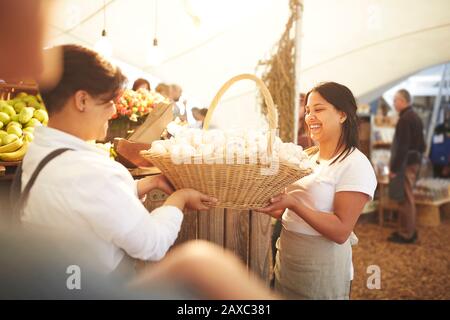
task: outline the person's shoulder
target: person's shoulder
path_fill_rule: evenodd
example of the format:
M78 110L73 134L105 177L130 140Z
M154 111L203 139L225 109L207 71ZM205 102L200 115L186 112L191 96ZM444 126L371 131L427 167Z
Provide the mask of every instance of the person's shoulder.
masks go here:
M365 154L361 152L358 148L354 148L351 152L343 161L347 166L355 169L356 170L360 170L362 166L363 167L368 168L372 168L371 162L370 161Z
M59 167L59 171L64 175L71 176L69 177L78 181L85 179L87 183L94 183L97 178L102 177L108 177L119 176L123 177L129 174L128 170L120 164L109 158L108 156L86 150L69 150L58 157L55 162L55 166ZM91 177L88 179L85 177Z

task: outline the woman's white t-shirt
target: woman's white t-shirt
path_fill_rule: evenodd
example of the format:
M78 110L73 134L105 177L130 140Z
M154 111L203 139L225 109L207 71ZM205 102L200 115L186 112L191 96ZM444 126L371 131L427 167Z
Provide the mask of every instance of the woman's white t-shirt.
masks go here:
M320 160L320 164L316 163L318 153L311 157L314 167L313 173L299 180L286 189L287 191L297 198L308 207L313 210L332 214L334 211L334 200L336 192L347 191L361 192L368 195L372 200L377 183L376 177L372 166L367 157L357 148L343 160L338 161L331 165L330 164L334 159L326 160L328 161ZM286 210L282 218L283 226L288 230L297 233L316 236L322 235L314 229L294 212L290 210Z

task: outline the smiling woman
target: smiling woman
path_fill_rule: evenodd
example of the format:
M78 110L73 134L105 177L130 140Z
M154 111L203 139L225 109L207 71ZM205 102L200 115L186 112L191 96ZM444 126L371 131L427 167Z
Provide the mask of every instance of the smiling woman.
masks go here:
M303 178L287 188L287 192L272 199L272 204L261 211L265 212L277 218L282 218L283 228L277 243L277 252L275 271L275 286L280 292L288 297L298 299L349 299L351 281L353 277L352 256L351 246L357 239L352 231L365 204L373 195L376 185L375 174L368 159L357 148L358 136L355 99L348 87L332 82L319 84L306 95L307 103L305 111L305 119L311 138L319 144L318 151L310 157L316 165L313 174Z

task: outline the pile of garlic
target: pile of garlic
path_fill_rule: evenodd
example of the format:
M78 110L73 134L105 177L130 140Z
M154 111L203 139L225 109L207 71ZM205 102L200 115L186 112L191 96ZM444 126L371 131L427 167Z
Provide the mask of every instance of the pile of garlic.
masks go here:
M279 137L275 137L272 152L272 157L270 160L267 153L268 133L248 130L212 130L204 131L200 129L189 128L185 128L177 132L176 136L166 140L158 140L153 142L149 151L156 154L168 154L175 158L189 159L194 158L198 164L201 161L208 163L227 163L231 155L231 161L239 163L239 159L257 159L264 164L276 159L283 163L293 165L302 169L306 169L311 167L307 156L303 151L302 147L291 143L283 143ZM217 159L226 159L226 162L218 162Z

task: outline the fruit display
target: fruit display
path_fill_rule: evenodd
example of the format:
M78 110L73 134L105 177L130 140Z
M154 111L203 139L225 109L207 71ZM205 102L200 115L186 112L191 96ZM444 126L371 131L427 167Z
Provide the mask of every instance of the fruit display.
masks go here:
M142 88L136 91L130 89L126 89L121 96L117 99L116 104L116 112L113 116L112 119L122 118L125 117L132 121L137 121L141 117L145 116L152 112L157 105L162 102L169 103L169 101L163 96L156 92L147 90Z
M12 99L6 100L0 100L0 161L4 161L9 162L22 160L28 148L29 143L34 139L34 127L42 125L47 125L48 121L48 115L40 95L31 95L21 91L17 96Z

